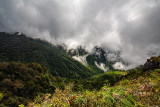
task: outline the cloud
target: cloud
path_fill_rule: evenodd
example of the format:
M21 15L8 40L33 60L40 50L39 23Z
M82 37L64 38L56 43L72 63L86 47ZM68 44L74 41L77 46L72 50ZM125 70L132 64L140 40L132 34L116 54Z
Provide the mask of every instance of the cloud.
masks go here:
M73 47L77 45L81 45L85 46L89 51L95 46L100 46L107 50L121 51L121 57L128 63L135 65L135 64L139 65L144 63L146 59L153 55L160 55L160 29L160 2L157 0L108 0L72 0L68 1L64 0L0 0L0 31L5 31L10 32L19 31L36 38L40 38L45 39L54 44L60 44L64 43L68 45L68 47Z

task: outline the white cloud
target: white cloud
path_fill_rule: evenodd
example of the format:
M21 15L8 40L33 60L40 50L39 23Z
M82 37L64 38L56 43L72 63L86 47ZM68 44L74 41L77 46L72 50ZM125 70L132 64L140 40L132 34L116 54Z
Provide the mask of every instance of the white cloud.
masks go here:
M10 32L17 31L22 32L29 35L33 37L39 37L45 39L54 44L59 44L66 43L69 47L73 47L77 45L84 45L90 51L95 45L101 46L106 49L115 50L120 50L122 58L127 62L133 65L135 64L139 65L144 63L147 58L153 55L159 55L160 53L159 48L160 50L160 29L160 1L156 0L107 0L73 0L69 1L63 0L0 0L0 31L6 31Z

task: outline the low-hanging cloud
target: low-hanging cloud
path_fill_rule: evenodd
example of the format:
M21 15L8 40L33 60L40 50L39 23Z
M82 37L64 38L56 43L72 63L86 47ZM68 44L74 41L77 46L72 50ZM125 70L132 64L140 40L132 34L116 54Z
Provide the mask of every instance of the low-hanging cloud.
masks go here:
M81 45L85 46L89 50L96 46L100 46L107 50L108 49L110 50L121 51L121 56L127 63L135 65L139 65L144 63L146 59L153 55L160 55L160 17L160 2L157 0L100 0L69 0L71 1L63 0L0 0L0 31L4 31L11 32L17 31L22 32L33 37L45 39L54 44L60 44L64 43L68 45L68 47L72 47L77 45Z

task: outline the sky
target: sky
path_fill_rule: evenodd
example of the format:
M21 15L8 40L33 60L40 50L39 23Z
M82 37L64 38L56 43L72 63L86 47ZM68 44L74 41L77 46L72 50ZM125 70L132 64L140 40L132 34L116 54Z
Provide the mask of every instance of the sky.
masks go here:
M46 40L54 44L66 44L69 48L73 48L79 45L85 46L89 52L94 46L98 46L102 47L106 50L121 51L121 57L128 63L135 66L140 65L145 63L147 58L154 55L160 55L160 1L158 0L0 0L0 31L11 32L22 32L34 38L41 38Z

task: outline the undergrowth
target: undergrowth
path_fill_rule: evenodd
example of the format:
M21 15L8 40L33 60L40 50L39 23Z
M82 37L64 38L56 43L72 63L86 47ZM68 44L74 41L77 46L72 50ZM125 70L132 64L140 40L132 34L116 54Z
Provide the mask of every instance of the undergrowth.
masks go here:
M75 92L71 89L75 86L72 83L67 86L66 86L64 90L56 89L54 94L53 95L49 94L44 95L42 99L42 97L37 97L34 102L35 103L29 103L28 107L29 106L31 106L42 107L40 106L47 107L133 107L156 106L160 106L160 69L157 69L152 71L144 73L141 75L138 74L142 71L138 71L137 74L139 77L128 79L127 76L118 82L113 86L107 85L103 86L100 90L93 90L91 91L82 89L84 90L77 92Z

